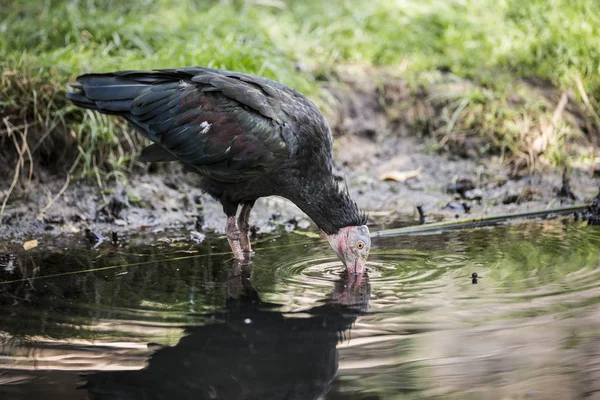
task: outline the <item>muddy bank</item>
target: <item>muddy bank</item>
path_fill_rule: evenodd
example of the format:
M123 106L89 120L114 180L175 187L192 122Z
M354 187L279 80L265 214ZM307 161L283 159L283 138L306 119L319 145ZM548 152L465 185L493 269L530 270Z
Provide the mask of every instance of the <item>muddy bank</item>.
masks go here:
M564 180L559 172L550 172L516 180L509 177L507 168L497 161L487 160L483 163L465 159L454 159L424 152L423 145L408 137L390 137L380 141L353 135L337 137L336 149L337 173L345 178L351 192L359 204L371 214L371 222L377 230L399 219L406 223L420 223L419 207L424 212L428 221L463 218L542 209L592 201L598 190L599 180L585 171L575 170L570 175L570 189L575 197L558 196ZM224 228L224 217L220 204L196 188L197 176L175 172L167 176L152 174L130 176L127 184L101 188L81 181L72 183L58 200L42 214L49 201L62 187L64 180L58 179L44 186L30 189L26 198L7 206L0 237L20 241L30 238L50 237L58 235L84 235L86 228L109 237L114 232L125 234L136 232L158 233L171 229L204 232L214 231L222 233ZM252 216L252 223L260 234L280 229L309 228L311 224L298 208L285 199L272 197L258 200ZM406 181L381 180L386 175L390 177Z
M415 119L410 113L420 113L418 104L425 104L414 98L411 109L394 114L390 111L404 103L409 92L396 81L381 85L363 75L358 78L350 76L348 89L330 88L330 93L339 103L327 114L335 137L336 173L345 178L351 192L361 207L369 212L374 230L401 221L405 224L545 209L578 203L590 203L598 191L600 180L587 165L571 167L565 182L561 171L538 167L533 174L516 173L521 159L515 158L512 163L493 155L481 157L469 151L474 142L464 139L461 151L432 151L432 139L415 136L418 123L426 113ZM108 237L114 232L121 235L136 232L169 236L168 230L191 232L224 232L224 217L220 204L197 189L197 177L175 168L171 172L134 174L128 177L126 184L104 183L103 189L91 182L73 181L56 200L65 183L64 175L51 176L45 183L23 183L6 207L0 231L0 239L18 242L35 237L54 242L56 236L74 235L85 236L86 229ZM251 221L257 232L264 233L279 229L311 229L311 223L294 205L283 199L273 197L258 200Z

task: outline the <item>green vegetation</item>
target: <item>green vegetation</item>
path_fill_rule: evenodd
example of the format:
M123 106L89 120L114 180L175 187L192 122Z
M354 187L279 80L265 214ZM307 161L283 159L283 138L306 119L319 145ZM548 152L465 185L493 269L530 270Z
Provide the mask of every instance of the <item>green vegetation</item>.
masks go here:
M457 143L475 143L475 151L517 155L532 146L552 164L565 164L565 144L578 137L598 135L600 103L595 95L600 92L600 3L587 0L431 0L351 0L342 2L259 0L236 1L168 0L139 0L131 3L113 0L0 0L0 117L0 157L22 152L21 173L27 174L26 162L31 159L35 165L69 168L77 153L81 173L99 178L101 174L112 173L114 177L134 166L130 151L139 148L138 135L123 134L124 126L114 119L73 108L64 98L67 83L83 72L201 65L262 74L294 87L325 104L322 87L344 79L342 66L352 65L372 70L373 66L407 83L414 93L427 94L405 104L390 104L390 116L407 117L396 110L410 109L421 99L427 104L426 111L408 119L417 133L432 134L439 148L454 150ZM562 92L570 93L563 117L554 115ZM525 77L543 78L542 84L521 80Z

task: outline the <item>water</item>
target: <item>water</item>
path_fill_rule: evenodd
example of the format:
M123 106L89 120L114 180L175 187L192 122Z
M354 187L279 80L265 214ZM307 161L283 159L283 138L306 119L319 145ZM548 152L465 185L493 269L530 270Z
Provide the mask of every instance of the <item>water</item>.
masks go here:
M150 246L132 243L119 249L107 245L93 251L84 245L20 254L10 263L4 258L0 279L0 399L329 399L411 399L416 398L477 399L533 398L542 399L600 398L600 230L582 225L556 222L540 222L378 239L374 243L368 275L359 281L346 275L323 240L291 233L262 239L251 269L231 261L224 239L210 237L199 246L186 241ZM472 284L473 271L481 278ZM31 279L11 283L25 276Z

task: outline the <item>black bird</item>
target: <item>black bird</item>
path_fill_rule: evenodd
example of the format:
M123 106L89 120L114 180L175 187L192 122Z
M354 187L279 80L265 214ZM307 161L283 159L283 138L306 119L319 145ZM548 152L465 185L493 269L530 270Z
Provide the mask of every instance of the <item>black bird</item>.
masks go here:
M363 273L370 246L370 237L365 213L361 211L345 189L338 185L332 172L333 141L329 126L315 104L295 90L266 78L229 71L198 67L146 71L125 71L80 75L67 97L77 106L123 117L137 131L155 143L142 150L141 160L152 162L181 161L189 169L202 175L202 188L221 202L227 218L226 231L228 240L236 259L243 260L252 252L248 236L250 212L256 200L261 197L276 195L289 199L305 212L326 235L330 244L350 273ZM241 204L241 210L236 221L237 210Z

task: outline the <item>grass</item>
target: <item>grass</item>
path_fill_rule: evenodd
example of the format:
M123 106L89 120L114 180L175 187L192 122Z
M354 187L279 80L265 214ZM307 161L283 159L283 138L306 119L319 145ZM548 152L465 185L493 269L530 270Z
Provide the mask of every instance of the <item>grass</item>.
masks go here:
M117 120L74 108L65 99L66 83L84 72L203 65L265 75L289 85L324 103L323 86L344 79L338 67L348 65L382 68L406 82L414 93L423 93L427 111L410 121L416 132L432 134L440 150L453 151L453 143L474 143L476 153L528 154L537 137L546 140L539 153L549 164L562 165L567 157L563 147L575 138L598 135L600 79L600 3L586 0L352 0L341 2L261 0L231 1L187 0L139 0L131 3L113 0L0 0L0 123L0 156L21 153L22 172L28 163L64 172L79 153L79 172L101 182L107 175L118 178L135 166L131 153L140 147L140 139ZM577 123L561 116L553 118L559 100L535 91L539 88L569 94L567 111L574 106L580 117ZM531 77L543 79L543 85L532 86L521 79Z

